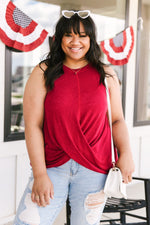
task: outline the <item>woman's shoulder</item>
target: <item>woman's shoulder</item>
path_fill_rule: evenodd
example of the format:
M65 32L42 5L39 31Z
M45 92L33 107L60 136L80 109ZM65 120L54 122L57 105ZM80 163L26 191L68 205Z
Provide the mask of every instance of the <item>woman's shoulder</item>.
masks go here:
M104 64L104 68L103 66L106 75L106 79L108 84L108 86L111 90L111 88L119 85L119 80L117 75L113 68L109 66L105 65Z
M33 68L33 69L30 75L30 77L35 77L36 75L36 79L44 78L44 73L47 68L47 65L43 62L38 64Z
M44 61L40 62L37 66L41 71L45 72L48 66L46 62L47 61Z
M30 86L31 88L44 89L46 88L45 85L44 70L47 68L45 64L43 62L41 65L39 64L34 67L31 73L27 82L26 86Z
M107 65L104 65L103 67L106 74L107 76L107 74L111 76L117 75L116 74L112 67Z

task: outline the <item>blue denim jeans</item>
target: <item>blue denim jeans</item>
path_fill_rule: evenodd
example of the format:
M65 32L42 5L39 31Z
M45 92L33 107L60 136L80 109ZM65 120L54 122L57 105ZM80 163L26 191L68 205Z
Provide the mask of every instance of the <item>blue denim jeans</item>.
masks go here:
M33 182L33 174L29 179L29 181L22 198L15 218L14 225L52 225L54 222L57 216L66 202L67 197L69 196L69 198L71 209L71 225L98 225L101 217L104 206L106 201L106 197L104 193L103 194L103 189L106 178L107 175L92 171L82 166L73 160L71 159L66 163L58 167L50 168L47 169L47 172L54 186L54 199L50 200L50 204L44 207L40 207L35 203L31 202L31 194Z

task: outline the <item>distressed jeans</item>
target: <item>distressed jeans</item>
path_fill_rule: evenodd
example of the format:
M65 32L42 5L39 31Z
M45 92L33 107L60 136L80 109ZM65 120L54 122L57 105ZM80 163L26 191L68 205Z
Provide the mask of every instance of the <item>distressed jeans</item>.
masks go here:
M54 186L54 199L50 199L50 204L44 207L40 207L35 203L31 202L31 196L33 181L33 174L29 179L29 181L22 198L18 208L16 216L14 221L14 225L52 225L62 208L65 204L68 196L69 198L71 209L71 225L99 225L100 220L106 200L106 196L103 192L103 189L106 178L107 175L90 170L82 166L73 160L71 159L66 163L58 167L48 168L47 172Z

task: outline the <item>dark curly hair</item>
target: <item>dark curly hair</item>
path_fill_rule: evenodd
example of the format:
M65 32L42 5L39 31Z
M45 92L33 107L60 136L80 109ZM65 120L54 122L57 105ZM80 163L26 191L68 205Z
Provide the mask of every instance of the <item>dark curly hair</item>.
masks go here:
M87 34L90 38L90 47L88 51L85 56L85 58L92 66L96 68L100 75L100 83L104 84L105 72L103 66L105 65L100 61L101 53L100 48L96 41L96 30L95 25L91 17L90 16L85 19L80 18L77 14L75 14L69 19L68 19L62 16L59 20L56 26L56 28L54 36L54 40L53 40L51 45L51 49L45 60L43 61L39 64L42 70L42 62L44 62L47 66L46 70L44 71L45 83L46 87L50 89L52 89L54 85L54 81L64 73L63 68L63 62L65 59L65 54L61 48L61 44L63 36L65 33L69 33L73 30L74 34L80 34L80 21L83 25L85 30L86 36Z

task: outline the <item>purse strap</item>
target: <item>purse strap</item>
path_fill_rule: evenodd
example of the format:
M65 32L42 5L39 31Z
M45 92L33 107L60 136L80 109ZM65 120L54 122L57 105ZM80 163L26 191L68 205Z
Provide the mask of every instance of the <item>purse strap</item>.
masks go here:
M115 165L115 158L114 149L114 145L112 133L112 123L111 110L110 99L109 95L109 91L107 81L105 77L104 84L105 82L106 92L107 99L108 109L108 114L109 122L111 133L111 147L112 159L112 163L114 167Z

